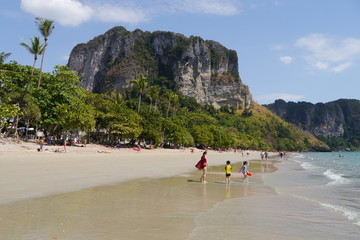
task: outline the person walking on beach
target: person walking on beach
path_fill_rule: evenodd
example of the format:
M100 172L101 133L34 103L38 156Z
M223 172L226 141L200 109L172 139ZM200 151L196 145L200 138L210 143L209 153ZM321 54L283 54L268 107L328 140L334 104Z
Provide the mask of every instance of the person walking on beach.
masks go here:
M64 152L66 153L67 152L66 148L67 144L67 138L64 138L63 144L64 148Z
M39 151L42 152L43 150L44 143L44 139L41 137L40 136L39 143Z
M244 161L240 171L243 175L243 180L245 180L247 178L248 174L247 166L248 162L246 161Z
M200 179L201 182L203 183L207 183L206 180L207 165L207 161L206 156L207 152L205 151L204 151L202 156L200 160L200 161L194 166L198 169L203 171L203 173Z
M230 161L227 161L226 163L225 170L225 174L226 178L225 179L225 183L228 184L230 183L230 179L232 171L232 168L230 164Z

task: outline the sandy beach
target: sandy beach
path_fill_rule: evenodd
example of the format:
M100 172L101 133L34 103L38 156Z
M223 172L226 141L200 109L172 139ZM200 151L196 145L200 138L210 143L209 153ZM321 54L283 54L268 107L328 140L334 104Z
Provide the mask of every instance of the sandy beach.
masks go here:
M235 198L251 194L251 188L244 187L238 172L243 160L259 159L259 152L253 151L249 155L231 152L208 151L207 157L209 165L208 184L203 184L198 181L201 174L194 166L202 155L203 150L196 150L192 153L190 149L172 150L161 149L151 150L143 150L139 153L131 149L118 149L89 144L85 147L67 147L67 153L55 153L56 146L44 146L45 152L36 152L38 145L34 143L3 142L0 146L0 219L1 225L0 234L8 239L159 239L190 239L196 226L195 217L203 211L226 199ZM226 160L232 161L234 170L232 189L225 187L223 170ZM261 172L261 168L253 164L250 168L255 172Z
M67 153L57 153L53 150L64 147L54 146L44 146L49 151L39 152L36 151L38 145L34 143L24 143L4 142L0 146L0 204L24 199L80 190L86 188L118 183L139 178L161 178L175 176L190 172L195 170L194 166L200 158L203 151L196 149L192 154L190 149L176 150L159 149L153 150L142 149L139 153L131 149L120 149L110 148L99 145L89 144L85 147L67 147ZM208 151L208 156L209 166L224 165L227 160L234 162L239 162L244 160L259 159L259 153L252 150L248 156L232 152L226 152Z

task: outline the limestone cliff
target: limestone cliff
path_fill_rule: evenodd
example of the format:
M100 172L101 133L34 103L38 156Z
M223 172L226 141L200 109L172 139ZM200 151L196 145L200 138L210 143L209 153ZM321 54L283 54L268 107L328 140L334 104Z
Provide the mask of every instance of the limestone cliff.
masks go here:
M312 133L316 136L335 137L343 137L351 140L353 145L360 145L360 101L353 99L341 99L336 101L325 103L320 103L314 104L307 102L286 102L282 100L276 100L274 104L265 105L273 112L287 121L293 123L299 127Z
M217 108L225 104L249 108L252 98L247 86L242 83L238 71L238 57L235 51L227 49L217 42L204 40L199 37L192 36L188 38L180 34L160 31L152 32L145 32L138 30L131 32L122 27L116 27L84 44L79 44L72 51L67 65L81 77L81 86L89 91L101 93L111 90L118 90L122 91L131 86L130 80L140 74L147 76L149 80L165 78L174 82L175 88L187 96L193 97L200 103L212 104Z

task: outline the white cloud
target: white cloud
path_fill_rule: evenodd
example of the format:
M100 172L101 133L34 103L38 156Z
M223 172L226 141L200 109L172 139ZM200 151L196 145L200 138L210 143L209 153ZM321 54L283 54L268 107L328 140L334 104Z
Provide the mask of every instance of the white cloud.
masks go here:
M335 72L341 72L352 65L354 63L350 62L345 62L347 63L344 63L330 69L330 71Z
M323 70L329 69L328 68L328 64L325 62L317 61L319 62L314 63L313 66L318 69Z
M234 15L240 12L240 3L235 0L199 0L195 1L191 0L176 1L170 0L154 0L150 1L136 0L48 0L21 0L21 9L36 16L51 19L60 24L66 26L77 26L83 23L93 20L103 22L126 23L134 24L147 21L153 17L164 14L183 12L198 14L208 14L224 16Z
M189 12L201 13L219 15L229 16L230 15L234 15L240 12L240 5L238 1L230 0L196 0L198 1L190 0L183 0L181 5L182 10Z
M62 25L71 26L76 26L80 24L90 20L93 15L94 10L78 1L74 0L21 0L21 8L25 11L31 13L38 17L42 17L54 20Z
M304 99L304 97L303 95L299 95L283 93L276 93L272 94L268 94L257 97L256 101L267 102L273 102L278 99L281 99L287 101L298 101L302 99Z
M290 56L281 56L279 59L280 61L286 64L290 64L292 61L292 57Z
M86 1L74 0L21 0L21 6L23 10L37 16L43 17L54 20L64 26L76 26L94 19L103 22L135 23L147 21L148 17L144 11L126 2L128 1L116 2L103 0L99 1L89 0L85 2L88 4L82 3Z
M95 17L97 19L98 19L103 22L119 22L136 23L143 22L148 20L148 18L146 14L143 10L139 9L134 9L118 6L116 6L108 4L104 4L97 7L96 6L97 11Z
M329 70L335 72L340 72L351 66L350 62L351 62L355 59L360 58L360 39L352 38L341 39L339 40L330 38L325 36L321 34L312 34L301 38L296 41L295 45L300 48L304 49L306 52L305 61L309 64L315 68L323 70Z

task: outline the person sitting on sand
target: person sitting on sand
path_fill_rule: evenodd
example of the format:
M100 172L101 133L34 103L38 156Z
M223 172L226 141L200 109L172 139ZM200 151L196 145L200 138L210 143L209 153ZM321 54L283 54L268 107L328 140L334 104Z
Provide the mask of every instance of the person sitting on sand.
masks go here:
M202 156L200 160L195 166L197 169L198 167L198 169L203 171L203 173L200 179L200 180L202 183L206 183L206 179L207 165L207 161L206 156L207 152L205 151Z
M230 161L227 161L226 163L225 170L225 174L226 178L225 179L225 183L228 184L230 183L230 179L232 171L232 168L230 164Z
M135 146L134 148L132 149L138 153L142 152L141 151L141 147L139 143L136 148Z
M244 161L240 171L243 175L243 180L245 180L247 178L248 174L247 166L248 162L246 161Z

